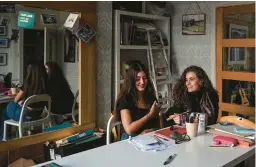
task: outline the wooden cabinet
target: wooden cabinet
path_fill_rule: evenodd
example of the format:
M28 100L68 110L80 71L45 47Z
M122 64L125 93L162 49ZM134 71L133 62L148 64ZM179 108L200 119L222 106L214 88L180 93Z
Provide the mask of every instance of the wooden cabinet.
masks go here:
M216 51L217 69L216 67L217 90L219 94L219 119L224 113L228 113L228 115L235 115L240 114L246 116L255 116L255 3L251 4L238 6L224 7L217 8L216 17L217 21L216 22L217 33L216 34Z

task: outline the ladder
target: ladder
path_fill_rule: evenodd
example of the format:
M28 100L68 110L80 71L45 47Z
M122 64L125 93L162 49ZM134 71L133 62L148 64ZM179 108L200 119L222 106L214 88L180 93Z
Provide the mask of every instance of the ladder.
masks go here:
M164 49L164 44L161 32L160 30L154 29L152 27L148 29L146 29L147 37L148 44L147 57L149 68L149 74L155 91L155 95L159 103L163 103L160 110L159 114L160 120L160 127L163 128L162 115L170 108L171 104L171 100L170 96L172 80L171 72L165 48ZM161 51L160 55L161 55L160 59L165 61L162 65L163 72L160 72L164 75L158 76L156 74L156 65L155 58L153 55L151 40L151 36L149 35L152 33L158 34L160 42L159 47L157 45L157 49ZM166 85L167 90L166 88L167 97L160 96L158 88L159 85Z

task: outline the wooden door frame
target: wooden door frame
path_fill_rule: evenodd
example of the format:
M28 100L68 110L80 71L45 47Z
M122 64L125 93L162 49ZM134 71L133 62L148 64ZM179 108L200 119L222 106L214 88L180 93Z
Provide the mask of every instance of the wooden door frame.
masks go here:
M79 80L79 125L72 127L56 131L37 134L32 136L27 136L20 139L16 139L0 143L0 151L7 151L13 149L22 147L46 141L51 140L62 138L67 136L84 130L91 129L95 127L96 117L96 42L97 41L93 40L86 44L79 39ZM35 1L37 2L29 1L16 1L11 2L2 2L7 3L22 5L30 7L36 7L40 8L71 12L77 12L81 13L81 19L80 23L88 22L92 27L96 29L97 23L97 19L96 2L88 1L72 1L74 2L66 1L63 2L59 1Z

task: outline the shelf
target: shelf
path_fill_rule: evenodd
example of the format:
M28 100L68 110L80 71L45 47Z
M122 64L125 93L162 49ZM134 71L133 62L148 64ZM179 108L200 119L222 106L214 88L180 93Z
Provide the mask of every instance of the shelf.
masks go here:
M120 49L139 49L137 50L142 49L143 50L144 48L144 50L148 49L148 46L146 45L120 45ZM152 49L162 49L160 47L156 46L152 46ZM168 46L164 46L165 49L168 49L170 47Z
M147 14L132 12L117 10L115 10L116 13L121 15L130 16L137 18L139 18L147 20L168 20L171 18L169 17L159 16L155 15Z
M120 84L123 84L124 82L123 78L121 81L120 79Z

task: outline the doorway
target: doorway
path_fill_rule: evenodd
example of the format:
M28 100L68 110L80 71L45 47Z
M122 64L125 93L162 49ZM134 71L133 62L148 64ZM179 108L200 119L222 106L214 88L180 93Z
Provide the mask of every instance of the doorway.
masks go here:
M44 30L25 29L24 30L24 37L23 59L23 80L25 80L27 73L27 66L32 63L37 63L40 65L44 65Z

